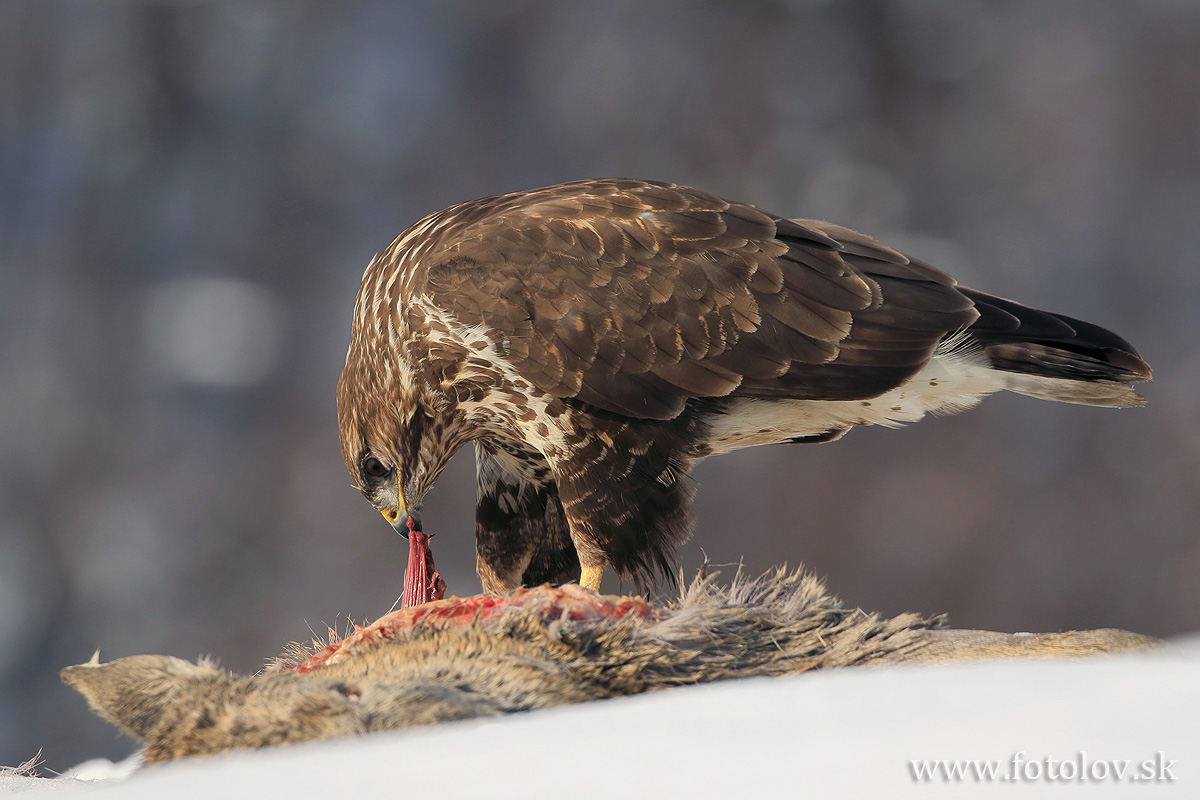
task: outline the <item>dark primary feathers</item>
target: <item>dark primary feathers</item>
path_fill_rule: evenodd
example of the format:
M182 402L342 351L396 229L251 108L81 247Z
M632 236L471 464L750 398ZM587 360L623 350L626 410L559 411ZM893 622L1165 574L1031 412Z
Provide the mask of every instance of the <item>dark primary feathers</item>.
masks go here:
M911 422L928 411L956 411L1001 388L1067 402L1119 406L1140 402L1128 384L1149 378L1149 369L1129 343L1100 327L959 287L944 273L839 225L780 217L683 186L619 179L584 181L462 203L419 221L369 266L359 294L353 337L338 395L344 457L365 494L379 506L382 496L360 476L363 453L386 456L409 500L419 499L456 447L473 440L480 460L478 546L484 587L496 592L530 581L566 579L579 563L607 563L641 578L669 566L671 548L689 535L687 472L695 459L758 443L831 440L855 425ZM870 406L884 395L888 410Z

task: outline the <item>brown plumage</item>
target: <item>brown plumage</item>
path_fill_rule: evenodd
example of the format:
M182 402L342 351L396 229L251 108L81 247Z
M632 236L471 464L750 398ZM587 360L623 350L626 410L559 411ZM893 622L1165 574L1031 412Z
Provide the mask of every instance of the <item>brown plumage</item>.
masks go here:
M779 570L755 580L736 579L731 586L719 586L712 577L696 579L674 605L652 611L652 618L550 614L536 598L556 593L547 586L531 590L532 600L509 613L464 626L424 624L388 639L372 636L334 662L303 673L294 668L313 653L298 646L259 675L238 677L203 661L198 665L167 656L137 656L65 668L62 679L85 695L96 711L145 744L146 761L153 763L181 757L339 737L446 721L493 716L743 677L789 675L812 670L882 663L1086 655L1152 647L1157 640L1118 630L1016 635L942 628L943 620L905 614L890 619L841 606L811 574ZM616 605L640 603L637 598L602 598L575 586L574 595Z
M402 235L368 266L357 298L351 344L337 394L342 448L350 472L363 494L399 527L460 445L473 441L478 459L477 564L486 591L575 579L583 567L610 565L642 582L670 570L672 549L690 535L690 466L698 459L754 444L831 441L856 425L900 425L932 412L958 411L1001 389L1084 405L1129 406L1141 401L1128 385L1151 375L1131 345L1103 328L956 286L950 276L855 232L829 223L784 218L688 188L640 180L584 181L468 202L428 216Z

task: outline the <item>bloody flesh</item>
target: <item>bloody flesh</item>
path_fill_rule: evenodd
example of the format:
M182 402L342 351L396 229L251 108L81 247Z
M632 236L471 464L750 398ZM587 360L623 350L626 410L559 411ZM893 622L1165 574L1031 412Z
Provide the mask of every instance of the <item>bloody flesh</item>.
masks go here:
M410 516L407 522L409 530L409 556L405 574L404 586L401 602L401 608L408 608L444 598L446 585L441 575L435 569L428 536L415 528L414 520Z
M453 623L465 626L479 620L481 624L489 624L505 613L517 610L533 611L548 624L556 620L594 622L604 620L615 622L631 619L640 624L651 624L658 618L653 608L643 598L603 596L574 584L552 587L548 584L531 588L521 588L504 597L481 595L464 598L452 597L394 611L368 626L356 626L356 632L338 642L328 645L294 668L298 673L308 673L351 656L359 649L409 633L422 624L440 626Z
M328 645L294 668L296 672L307 673L340 661L361 648L411 632L421 624L442 625L453 623L465 626L477 620L486 625L507 611L531 610L548 623L554 620L594 621L632 619L641 624L649 624L656 620L656 613L643 598L603 596L575 584L553 587L548 584L531 588L520 588L505 597L481 595L464 598L453 597L445 599L446 584L435 568L428 537L416 528L410 516L409 521L409 555L400 610L388 614L368 626L355 626L355 632L340 641Z

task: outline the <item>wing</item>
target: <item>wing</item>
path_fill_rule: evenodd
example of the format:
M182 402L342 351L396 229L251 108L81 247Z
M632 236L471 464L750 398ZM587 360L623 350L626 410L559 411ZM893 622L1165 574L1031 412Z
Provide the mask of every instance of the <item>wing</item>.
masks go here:
M949 277L853 231L825 223L787 220L689 188L631 180L583 181L478 201L442 213L456 218L413 267L411 288L467 326L483 326L508 362L542 391L635 418L669 419L679 414L688 398L738 396L848 399L871 397L896 386L921 368L945 334L968 326L979 315Z

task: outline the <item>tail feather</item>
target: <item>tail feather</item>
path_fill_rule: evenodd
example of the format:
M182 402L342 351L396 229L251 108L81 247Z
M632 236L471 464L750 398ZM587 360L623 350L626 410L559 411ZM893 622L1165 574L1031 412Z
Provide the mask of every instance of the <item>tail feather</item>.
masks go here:
M1106 407L1134 407L1144 405L1147 399L1128 385L1105 380L1091 381L1049 377L1013 372L1003 372L1005 379L1003 388L1027 396L1059 402Z
M1143 404L1144 399L1132 389L1131 384L1152 378L1150 368L1131 345L1122 338L1102 327L1063 315L1042 311L966 288L959 290L973 301L981 316L966 330L996 371L1005 372L1005 388L1018 393L1049 400L1090 405L1125 407Z

